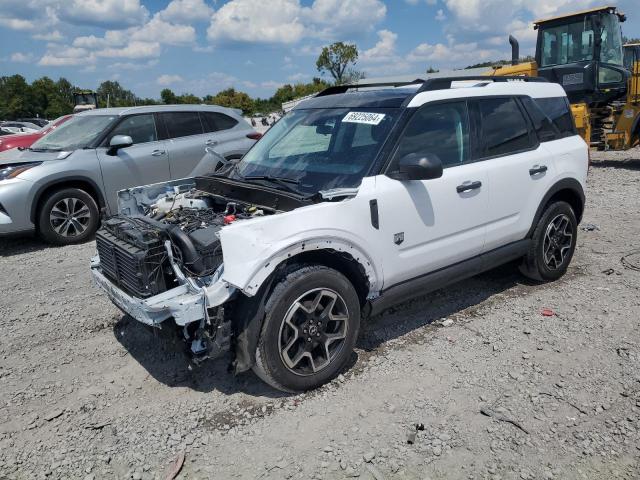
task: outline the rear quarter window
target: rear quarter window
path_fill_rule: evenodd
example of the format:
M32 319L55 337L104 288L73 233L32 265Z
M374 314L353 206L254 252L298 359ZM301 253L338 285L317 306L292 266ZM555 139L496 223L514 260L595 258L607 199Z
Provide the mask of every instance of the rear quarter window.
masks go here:
M577 133L570 107L569 100L565 97L553 97L549 98L538 98L534 99L536 103L544 113L553 123L559 132L559 138L563 138L576 135Z
M216 112L200 112L200 114L203 126L206 133L227 130L232 128L239 124L237 120L225 114Z

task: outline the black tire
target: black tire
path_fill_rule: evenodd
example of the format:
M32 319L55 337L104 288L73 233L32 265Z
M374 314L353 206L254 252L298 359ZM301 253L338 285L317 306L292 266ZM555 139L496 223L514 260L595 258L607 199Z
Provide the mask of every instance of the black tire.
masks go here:
M289 392L301 392L319 387L334 378L346 365L353 351L360 324L360 303L354 287L346 277L337 271L324 266L300 266L302 267L289 273L276 284L267 301L265 308L265 317L256 352L256 360L253 370L264 381L276 389ZM292 364L299 356L303 357L297 364ZM313 309L313 314L306 311ZM284 359L289 360L289 367Z
M57 245L67 245L85 242L93 236L99 225L99 209L93 197L83 190L76 188L66 188L50 193L44 200L38 212L38 233L46 242Z
M574 254L577 238L577 222L575 214L571 206L563 201L557 201L548 205L539 220L533 233L531 246L520 267L521 272L527 277L537 281L555 281L565 274Z

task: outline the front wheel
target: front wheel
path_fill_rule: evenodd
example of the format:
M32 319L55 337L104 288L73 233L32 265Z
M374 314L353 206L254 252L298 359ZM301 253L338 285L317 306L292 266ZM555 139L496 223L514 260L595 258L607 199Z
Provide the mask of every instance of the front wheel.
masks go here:
M521 265L521 270L524 275L538 281L555 281L565 274L572 258L574 253L577 239L577 222L575 214L571 206L563 201L558 201L547 206L540 219L534 231L530 248Z
M93 197L83 190L75 188L67 188L52 193L44 201L39 211L38 222L38 230L41 237L48 242L57 245L66 245L84 242L93 236L99 224L99 212L98 207Z
M289 273L276 285L265 306L265 318L256 353L255 373L264 381L277 389L290 392L298 392L313 389L329 381L336 376L349 360L358 334L360 318L360 303L355 289L346 277L335 270L322 266L306 266Z

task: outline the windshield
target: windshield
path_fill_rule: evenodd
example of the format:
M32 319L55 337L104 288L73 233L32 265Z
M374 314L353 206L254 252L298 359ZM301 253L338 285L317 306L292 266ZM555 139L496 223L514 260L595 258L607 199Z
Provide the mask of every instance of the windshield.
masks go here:
M230 176L242 179L249 177L276 177L296 183L295 189L306 195L335 188L358 186L371 167L399 114L399 109L336 108L317 110L294 110L278 121L244 157Z
M594 60L595 50L595 34L593 29L592 16L585 16L581 20L553 27L540 27L542 38L541 66L565 65L578 62ZM600 33L600 61L618 65L622 65L623 60L622 53L622 37L618 17L614 14L603 14Z
M68 151L79 149L88 146L100 136L118 117L113 115L109 116L105 115L90 115L73 117L48 134L37 141L31 146L31 150Z

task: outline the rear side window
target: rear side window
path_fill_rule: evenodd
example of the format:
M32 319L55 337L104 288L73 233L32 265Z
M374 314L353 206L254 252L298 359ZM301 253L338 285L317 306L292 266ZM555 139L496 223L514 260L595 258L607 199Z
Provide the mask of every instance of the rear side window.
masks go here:
M462 164L469 160L469 127L467 109L465 101L439 104L427 105L420 108L409 121L402 135L395 157L396 162L404 156L411 153L429 153L437 155L440 159L444 168Z
M135 115L124 118L114 129L110 134L110 138L116 135L126 135L131 137L134 144L152 142L157 140L157 134L154 119L152 114L145 114L143 115Z
M529 133L529 128L523 113L514 98L487 98L479 101L479 107L483 145L482 157L487 157L510 154L533 148L537 144Z
M238 124L237 120L227 115L221 113L215 112L200 112L200 115L205 132L208 133L224 130L230 129L234 127Z
M576 135L577 134L573 118L568 100L566 97L555 97L551 98L536 98L535 101L548 118L550 119L559 131L560 138Z
M539 141L543 142L555 140L561 138L559 130L551 120L541 109L537 102L533 99L529 97L523 97L521 100L531 120L537 135Z
M169 138L176 138L194 135L198 135L203 133L203 129L198 112L168 112L162 114L167 130Z

